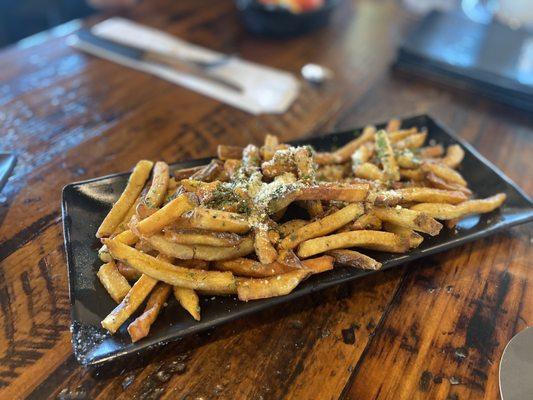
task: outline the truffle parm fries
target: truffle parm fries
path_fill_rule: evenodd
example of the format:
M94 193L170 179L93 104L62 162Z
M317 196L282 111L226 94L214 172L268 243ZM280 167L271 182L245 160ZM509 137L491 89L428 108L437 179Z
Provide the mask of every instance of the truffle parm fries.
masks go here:
M383 130L368 125L361 134L332 152L317 152L309 146L292 146L281 142L277 136L267 134L263 143L244 147L219 145L218 156L206 165L174 171L164 162L140 161L134 169L124 191L103 221L96 235L103 243L99 255L103 262L96 275L112 299L118 304L101 323L112 334L125 327L134 342L146 337L159 314L168 312L166 304L179 304L186 312L178 315L200 321L200 296L236 296L241 302L286 295L312 275L320 274L341 266L369 270L381 269L381 263L365 253L367 249L375 252L404 253L423 245L427 235L436 236L469 215L492 212L505 202L505 194L501 193L484 199L475 199L466 179L468 170L457 171L466 153L458 144L445 147L437 143L426 143L428 132L414 127L402 127L401 121L394 119Z

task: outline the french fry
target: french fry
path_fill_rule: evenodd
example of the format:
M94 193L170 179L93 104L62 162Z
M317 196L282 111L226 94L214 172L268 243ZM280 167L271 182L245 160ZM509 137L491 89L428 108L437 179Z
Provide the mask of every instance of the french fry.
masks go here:
M417 133L409 136L395 143L394 146L398 150L411 148L410 149L422 147L427 137L427 132L420 132L422 133Z
M326 253L334 258L336 263L343 265L350 266L355 268L371 270L377 270L381 268L382 264L374 259L370 257L356 251L343 249L334 250L328 251Z
M460 173L449 167L443 164L436 163L432 162L426 162L421 167L423 171L427 173L430 172L434 174L447 182L457 184L463 186L467 186L467 183Z
M131 288L131 287L124 276L122 276L115 265L114 261L112 261L102 265L98 270L97 275L100 281L106 290L116 303L120 303L127 294Z
M390 182L397 181L400 179L399 169L395 159L391 144L386 131L384 130L379 130L375 135L375 147L378 158L382 165L383 169L383 174L386 180Z
M440 145L437 145L429 146L418 149L417 153L419 157L424 158L434 158L442 156L443 153L444 155L444 150L443 146L439 144Z
M431 172L427 172L429 173L425 173L425 178L429 186L440 189L456 191L461 191L467 196L471 196L472 192L467 187L454 183L447 182L442 179Z
M413 128L405 129L400 129L391 131L387 129L386 129L388 133L390 141L393 144L401 140L405 139L405 138L414 134L418 133L418 129L415 127L411 127Z
M268 278L256 279L252 278L239 280L237 284L237 292L239 300L244 301L280 296L288 294L303 280L311 274L311 271L306 269L299 270L296 270Z
M381 220L375 215L371 212L367 212L355 220L351 226L349 226L349 230L380 230L382 225Z
M140 278L142 274L134 268L130 267L129 265L125 264L122 262L118 262L116 265L118 271L123 277L129 281L135 281Z
M499 194L483 199L466 201L457 205L433 203L421 203L410 208L413 210L423 212L436 219L443 220L462 218L468 215L475 214L479 214L491 212L502 205L506 198L505 193L499 193Z
M402 168L413 169L418 168L421 164L421 159L416 156L410 149L404 149L406 150L399 151L395 153L396 160L399 167ZM401 169L400 174L401 176Z
M381 220L397 225L434 236L438 234L442 228L442 224L423 212L417 212L409 209L398 207L391 208L375 207L372 211L373 214Z
M255 169L260 167L261 161L260 152L258 147L252 144L248 144L243 150L242 157L242 167L247 173L251 174Z
M305 258L331 250L354 247L358 247L387 252L401 253L406 252L409 248L409 241L393 233L379 231L363 230L356 231L344 232L327 236L319 237L302 242L299 246L297 254L301 258Z
M425 174L421 169L400 169L400 174L401 178L408 179L414 181L423 181Z
M145 196L144 195L143 203L149 207L154 209L160 207L165 197L167 191L169 180L169 166L164 162L155 162L152 173L152 181L150 186Z
M139 196L134 203L130 208L119 225L116 227L111 236L112 237L114 237L123 232L129 229L129 223L131 219L136 213L137 206L140 204L141 200L141 196Z
M214 232L197 229L165 229L164 234L165 238L175 243L189 245L201 245L217 247L224 247L235 246L242 242L243 238L235 233L225 232Z
M202 165L198 166L176 170L173 173L175 180L180 181L184 179L190 178L193 174L202 169L206 167L206 165Z
M240 168L241 164L241 160L231 159L229 159L225 161L224 166L224 170L230 180L234 179L234 177L238 169Z
M407 238L409 241L409 246L411 249L419 246L423 241L423 237L419 234L414 231L414 230L401 226L387 222L382 225L385 231L394 233Z
M103 327L111 333L114 334L120 327L136 310L142 303L155 286L157 284L157 280L147 275L142 275L139 279L133 286L118 306L113 310L106 317L101 323ZM134 251L135 250L120 243L120 246L123 246ZM108 244L112 241L106 239Z
M243 147L224 145L218 145L217 152L218 158L223 161L225 160L232 159L241 159L242 157L243 151Z
M316 174L315 166L313 159L313 152L311 148L306 146L296 148L293 153L293 159L295 164L298 177L305 182L314 182Z
M245 256L249 254L254 250L253 241L250 237L246 238L236 246L226 247L218 247L199 245L185 245L176 243L169 240L163 235L157 234L143 238L152 248L168 256L184 260L197 259L209 261L221 260Z
M326 183L322 183L310 186L309 186L302 189L296 198L299 200L325 200L329 201L334 200L348 202L359 202L365 200L369 189L369 185L364 183L356 184Z
M265 226L254 227L254 245L255 251L260 262L264 264L268 264L273 263L277 259L278 255L276 250L270 241L268 234L268 228Z
M117 241L109 239L104 239L104 243L106 244L114 258L121 260L146 275L174 286L178 286L193 289L207 289L224 291L235 286L235 280L232 274L227 272L207 271L203 270L183 268L155 258L147 254L138 251Z
M300 228L308 224L310 222L302 219L294 219L286 222L278 226L278 230L282 239L288 236Z
M229 232L241 234L248 232L250 230L250 226L245 216L235 213L203 208L198 207L187 213L176 222L176 226L186 228L195 228L220 232Z
M311 270L313 274L317 274L333 269L333 265L334 259L332 256L325 255L320 257L310 258L301 261L304 267L305 268Z
M264 144L260 150L263 159L267 161L273 158L274 154L276 151L277 146L279 145L279 141L277 136L269 134L267 134L264 140Z
M223 261L217 261L213 263L213 268L223 271L229 271L238 276L258 278L268 277L285 273L294 269L278 262L274 262L269 264L263 264L260 262L246 258L236 258Z
M183 288L175 286L174 285L173 290L174 296L180 304L196 321L200 321L201 317L200 312L201 311L199 302L199 298L195 291L191 289Z
M220 160L214 159L210 161L210 163L203 168L195 172L190 178L192 180L202 181L206 182L210 182L216 180L217 178L223 170L223 164Z
M155 321L161 309L164 305L171 291L171 286L165 283L159 282L149 296L144 312L131 323L130 324L127 329L133 343L149 335L150 327Z
M365 208L359 203L352 203L342 209L327 216L304 226L285 238L280 243L280 248L285 249L291 249L296 247L299 243L312 238L325 235L338 229L363 214Z
M355 171L359 165L367 162L372 156L374 152L374 147L371 143L367 143L361 146L357 149L354 152L351 156L352 170Z
M395 205L401 203L417 202L442 203L456 204L467 200L468 198L463 192L455 191L451 191L432 188L414 187L380 192L374 201L376 205Z
M465 153L461 146L456 144L454 145L448 146L445 157L442 158L441 162L445 165L450 168L457 168L463 160Z
M374 164L367 162L360 165L355 169L354 174L356 177L370 180L374 180L384 182L386 179L384 173Z
M393 118L389 120L386 126L385 130L389 132L398 131L401 127L401 120L397 118Z
M310 217L313 218L318 217L324 214L325 211L321 201L319 200L307 200L305 201L300 201L299 204L300 205L305 209L306 209Z
M197 200L195 195L189 193L185 193L180 195L168 203L163 207L147 218L139 222L138 228L139 233L143 235L151 235L161 231L165 226L170 224L177 220L181 215L197 206Z
M129 178L125 189L117 201L113 206L102 222L96 233L97 238L107 237L111 235L116 228L121 222L128 211L132 207L143 188L147 180L153 165L152 161L142 160L137 163Z
M374 140L374 136L376 130L374 126L369 125L363 129L363 131L360 136L354 139L332 153L315 153L314 159L316 163L320 165L327 164L339 164L350 160L352 155L359 147L368 142Z

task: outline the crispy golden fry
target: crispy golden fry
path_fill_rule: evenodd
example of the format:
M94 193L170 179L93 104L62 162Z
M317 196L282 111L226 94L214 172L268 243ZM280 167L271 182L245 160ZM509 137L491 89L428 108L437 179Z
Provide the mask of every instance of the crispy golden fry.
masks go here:
M451 168L445 165L432 162L426 162L421 167L424 172L428 173L430 172L434 174L438 177L450 183L454 183L463 186L467 186L467 183L463 177L458 172Z
M269 134L267 134L264 140L264 144L260 150L263 159L267 161L271 159L276 151L277 146L279 145L279 141L277 136Z
M401 127L401 120L397 118L393 118L389 120L386 126L385 130L389 132L398 131Z
M184 193L175 198L149 217L139 222L138 229L139 233L143 235L151 235L161 231L165 226L174 222L184 213L196 207L198 203L195 195L188 193Z
M427 132L420 132L422 133L417 133L409 136L395 143L394 147L398 150L412 148L410 149L422 147L427 137Z
M179 262L180 266L184 267L185 268L202 269L207 270L209 269L209 262L205 260L193 259L185 260L180 258Z
M152 174L152 181L150 186L145 196L144 195L143 203L150 208L154 209L159 208L164 201L168 186L169 180L169 166L164 162L159 161L155 163Z
M129 229L129 224L131 220L131 218L135 215L137 207L141 202L141 196L139 196L136 200L134 204L130 208L119 225L116 227L111 236L112 237L116 236L121 233Z
M135 281L140 278L142 274L134 268L130 267L129 265L125 264L122 262L118 262L116 265L118 272L125 278L129 281Z
M225 161L224 166L224 170L230 181L234 178L236 171L240 168L241 164L241 160L231 159L229 159Z
M129 245L134 245L138 240L138 236L135 235L130 229L127 230L114 237L113 239L124 244Z
M417 202L442 203L456 204L468 200L467 196L463 193L458 191L451 191L432 188L415 187L411 188L405 188L394 190L386 191L379 193L374 201L376 205L395 205L400 203Z
M217 261L213 264L214 268L223 271L229 271L238 276L258 278L267 277L285 273L294 269L278 262L274 262L269 264L263 264L260 262L246 258L237 258L235 259L221 261Z
M297 254L301 258L305 258L331 250L354 247L359 247L388 252L401 253L406 252L409 248L409 241L393 233L379 231L363 230L356 231L344 232L327 236L323 236L308 240L300 244Z
M377 217L371 211L362 215L358 218L350 225L348 230L380 230L382 224L381 220Z
M414 230L401 226L387 222L382 225L385 231L394 233L407 238L409 241L409 246L411 249L419 246L423 241L423 237L419 234L414 231Z
M242 168L250 175L255 169L260 167L261 161L260 152L258 147L252 144L248 144L243 150L242 157Z
M405 139L405 138L414 134L418 133L418 129L415 127L411 127L413 128L405 129L400 129L392 131L387 130L389 137L391 143L393 144L401 140Z
M261 170L263 175L268 178L273 178L281 175L287 173L291 173L296 172L296 166L291 152L276 152L273 157L268 161L263 162L261 165Z
M187 228L195 228L209 230L219 232L246 233L250 230L250 226L245 216L235 213L216 210L203 208L196 208L182 216L176 223L176 227Z
M303 280L311 274L311 270L302 269L300 270L296 270L268 278L258 279L251 278L239 280L237 284L237 292L239 300L244 301L280 296L288 294Z
M422 163L421 159L416 156L410 149L403 149L405 150L397 151L395 155L397 163L400 168L413 169L418 168ZM400 172L401 175L401 169Z
M425 178L428 186L440 189L448 190L457 191L463 192L468 197L472 195L472 192L467 187L454 183L447 182L441 178L437 177L434 173L430 172L425 174Z
M373 155L375 146L370 142L361 146L355 150L351 157L352 171L355 171L359 165L367 162Z
M180 304L195 320L200 321L201 317L200 314L201 308L200 310L199 298L195 291L191 289L183 288L175 286L173 288L173 292L176 299Z
M332 183L321 183L303 188L297 196L297 200L325 200L329 201L334 200L348 202L359 202L365 200L369 189L369 185L364 183L356 184Z
M171 291L171 286L165 283L159 282L149 296L144 312L129 325L127 329L133 343L147 336L150 330L151 325L154 323L161 309L164 305Z
M231 258L245 256L249 254L254 250L252 238L244 238L242 242L235 246L227 247L218 247L199 245L185 245L176 243L169 240L163 235L158 234L143 238L152 248L166 255L180 259L186 260L193 259L197 259L209 261L229 259Z
M214 159L210 161L210 163L203 168L198 170L192 175L191 175L190 179L200 181L206 182L210 182L216 180L223 170L223 164L220 160Z
M152 161L142 160L138 162L130 176L126 188L102 222L96 234L96 237L100 238L110 236L123 219L135 202L142 190L148 178L153 165Z
M260 226L258 227L254 227L254 245L255 251L260 262L264 264L268 264L273 263L277 259L278 255L276 250L270 241L268 234L268 228L265 226Z
M313 152L311 148L307 146L303 147L298 147L293 153L293 157L298 177L305 182L313 182L316 176L316 172L314 163L313 158Z
M310 258L301 261L304 267L305 268L311 270L313 274L317 274L333 269L333 265L334 259L332 256L325 255L320 257Z
M224 145L218 145L217 152L218 158L223 161L225 160L232 159L241 159L243 154L243 147Z
M352 155L359 147L368 142L374 140L374 136L376 131L375 127L369 125L363 129L361 135L346 144L334 152L330 153L316 153L314 157L316 163L320 165L327 164L338 164L343 163L350 160Z
M379 130L375 135L375 147L377 156L383 168L383 174L386 180L390 182L397 181L400 179L400 175L398 165L397 165L392 147L386 131L384 130Z
M448 146L445 157L442 158L441 162L445 165L450 168L457 168L463 160L465 153L461 146L456 144L454 145Z
M333 213L323 218L308 224L304 226L285 238L280 243L280 248L285 249L291 249L296 247L299 243L312 238L325 235L338 229L363 214L365 208L359 203L353 203L336 212Z
M389 208L375 207L371 213L383 221L391 223L407 228L434 236L438 234L442 228L442 224L423 212L414 212L408 209L399 207Z
M382 182L386 180L384 173L374 164L366 162L360 165L355 169L354 174L356 177L371 180L382 181Z
M142 275L118 306L101 322L102 326L111 333L114 334L120 327L136 310L142 303L155 286L157 284L157 280L147 275ZM123 246L134 251L135 250L120 243L120 246ZM109 244L112 240L106 240Z
M131 287L124 276L122 276L115 265L114 261L112 261L102 265L98 270L97 275L100 281L109 294L115 302L120 303L127 294L131 288Z
M343 265L350 266L355 268L371 270L377 270L381 268L382 264L374 259L359 252L352 250L340 249L336 250L327 251L326 255L327 254L334 257L336 263Z
M118 259L135 268L144 274L172 285L193 289L207 289L223 291L233 287L236 283L232 273L200 270L194 269L183 268L155 258L147 254L138 251L117 241L108 239L104 239L104 243L106 244L114 258Z
M225 232L214 232L197 229L165 229L165 238L175 243L189 245L201 245L217 247L224 247L235 246L242 242L243 238L235 233Z
M284 238L295 232L295 231L309 223L310 222L305 220L299 219L294 219L286 222L278 226L278 230L280 234L281 238Z
M440 145L436 145L424 147L419 149L418 152L418 156L422 158L434 158L442 156L443 153L444 155L444 150L443 146L439 144Z
M349 162L344 164L338 164L326 165L320 166L317 170L316 176L318 181L340 181L347 176L350 172L351 168Z
M503 192L498 194L484 199L466 201L456 205L433 203L424 203L415 205L410 209L426 213L436 219L443 220L462 218L468 215L486 213L490 212L501 206L506 198L506 196Z
M401 178L408 179L414 181L423 181L425 174L421 169L400 169L400 174Z
M206 167L206 165L202 165L200 166L191 167L177 170L176 169L173 173L175 180L180 181L184 179L190 178L193 174L202 169Z

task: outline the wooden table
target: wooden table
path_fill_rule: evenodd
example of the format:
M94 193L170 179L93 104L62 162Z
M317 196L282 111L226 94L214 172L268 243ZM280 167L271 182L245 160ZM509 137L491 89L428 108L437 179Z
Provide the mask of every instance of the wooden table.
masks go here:
M393 116L428 113L445 122L532 195L533 117L472 95L450 91L418 79L395 75L388 69L398 41L413 21L394 1L344 2L327 29L285 42L254 38L243 32L231 1L183 0L149 0L125 15L208 47L297 73L304 62L319 62L336 70L336 80L321 89L304 84L302 95L285 115L255 117L154 77L69 49L65 37L70 25L0 53L0 149L16 151L19 160L15 173L2 193L0 204L0 398L145 399L446 399L498 399L498 365L505 344L516 333L533 323L531 223L439 255L314 295L258 315L167 346L119 372L89 371L78 365L72 354L69 329L70 313L59 204L63 184L129 169L140 157L173 161L213 155L219 142L242 145L249 142L261 143L264 133L271 132L288 139L381 121Z

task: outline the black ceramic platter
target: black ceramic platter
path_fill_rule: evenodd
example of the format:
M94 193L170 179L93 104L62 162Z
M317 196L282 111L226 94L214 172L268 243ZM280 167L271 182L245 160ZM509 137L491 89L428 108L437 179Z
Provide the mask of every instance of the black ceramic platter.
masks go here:
M126 185L129 173L121 173L67 185L63 190L62 207L65 245L69 278L70 297L72 309L72 331L74 352L79 362L85 365L96 366L127 355L134 354L153 347L251 314L267 308L328 287L353 280L370 273L382 273L378 271L366 271L345 267L340 267L311 277L286 296L240 303L235 297L203 297L201 301L202 319L197 323L172 299L151 328L149 336L133 344L126 330L129 321L114 335L107 335L99 323L116 305L97 279L96 272L101 264L97 254L99 243L95 236L96 229ZM447 131L444 127L429 116L421 115L403 120L403 127L427 128L429 141L433 140L445 146L458 143L465 149L465 157L459 170L477 197L486 197L499 192L505 192L508 198L501 208L489 214L471 216L461 221L456 231L443 228L442 233L435 237L426 236L420 247L405 254L368 253L383 263L384 270L416 259L450 249L517 224L533 220L533 205L530 199L508 178L467 143ZM348 131L312 137L293 142L295 144L309 144L321 151L339 147L361 133L361 128ZM172 164L175 169L207 164L209 158Z

